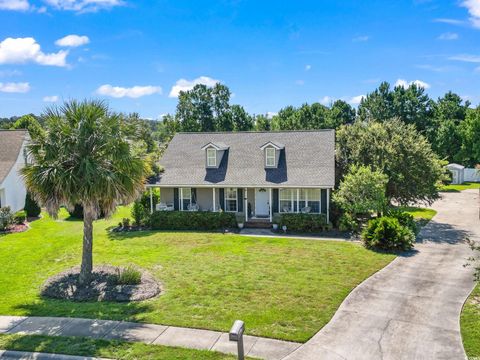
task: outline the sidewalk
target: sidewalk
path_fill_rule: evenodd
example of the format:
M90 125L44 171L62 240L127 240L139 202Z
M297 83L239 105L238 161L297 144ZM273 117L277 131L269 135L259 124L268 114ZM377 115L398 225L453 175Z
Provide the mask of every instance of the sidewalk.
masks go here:
M91 357L77 356L66 355L45 353L35 352L15 351L7 350L0 350L0 359L11 360L72 360L109 360L107 359L95 358Z
M14 333L59 336L77 336L111 340L119 340L157 345L174 346L195 349L216 351L224 353L236 354L237 348L235 342L229 342L228 333L213 331L160 325L118 321L75 318L47 317L0 316L0 333L16 334ZM280 360L298 348L302 344L293 342L245 335L244 340L245 355L270 360Z

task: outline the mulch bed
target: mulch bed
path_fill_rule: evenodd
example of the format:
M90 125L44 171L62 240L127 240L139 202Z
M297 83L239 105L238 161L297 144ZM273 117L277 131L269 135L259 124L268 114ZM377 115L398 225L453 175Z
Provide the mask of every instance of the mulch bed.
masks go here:
M63 299L75 301L109 301L124 302L145 300L156 296L160 294L162 290L161 285L149 273L142 271L141 283L137 285L118 285L114 280L114 276L117 272L117 267L106 265L93 267L92 282L86 286L79 286L79 273L80 267L75 267L49 278L43 285L41 291L42 296L58 299Z
M8 228L8 230L4 231L0 231L0 234L7 234L23 232L29 229L29 228L28 224L15 224Z

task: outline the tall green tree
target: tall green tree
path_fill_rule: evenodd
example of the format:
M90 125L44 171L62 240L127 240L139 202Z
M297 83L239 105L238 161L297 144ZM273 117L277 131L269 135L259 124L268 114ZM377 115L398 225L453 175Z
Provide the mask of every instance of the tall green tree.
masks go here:
M33 115L29 114L30 115L25 115L16 120L11 126L10 129L27 129L31 138L35 138L39 136L42 136L44 132L42 128L42 127L38 121Z
M380 171L388 177L387 192L387 199L405 205L414 202L423 201L429 203L438 198L437 186L444 176L443 163L433 151L425 137L418 132L413 124L408 125L398 119L381 122L376 121L364 122L357 122L352 125L340 127L337 131L337 143L336 153L337 161L340 171L340 179L352 165L367 166L374 170Z
M118 204L129 203L139 196L144 187L145 177L148 172L148 166L144 159L134 154L127 139L126 126L121 116L110 113L107 105L100 101L70 101L59 107L48 108L43 115L46 122L46 136L33 139L28 146L28 151L33 161L22 169L22 172L27 188L38 202L43 205L51 216L56 218L60 207L64 205L71 209L77 204L83 205L84 223L82 258L80 274L80 284L87 285L91 277L93 262L92 248L93 244L93 221L102 213L110 217Z
M461 163L467 166L473 167L480 163L480 106L475 109L468 109L465 121L460 124L460 130L462 142L459 158L461 159Z

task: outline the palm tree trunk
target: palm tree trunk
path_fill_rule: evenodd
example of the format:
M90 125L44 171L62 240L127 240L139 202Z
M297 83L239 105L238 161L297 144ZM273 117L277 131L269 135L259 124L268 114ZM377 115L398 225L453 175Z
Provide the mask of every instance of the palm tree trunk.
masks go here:
M83 237L82 262L81 265L79 281L81 285L85 285L89 283L91 278L92 271L93 265L93 256L92 252L93 242L93 218L92 211L85 206L84 207L84 217L83 222L84 226Z

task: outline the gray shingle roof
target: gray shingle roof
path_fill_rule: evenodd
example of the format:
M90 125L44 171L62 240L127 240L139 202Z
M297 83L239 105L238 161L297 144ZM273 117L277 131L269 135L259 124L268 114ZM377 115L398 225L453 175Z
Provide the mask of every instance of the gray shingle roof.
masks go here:
M27 130L0 130L0 184L3 182L16 162L22 147L23 142L27 139Z
M291 186L334 187L334 157L335 135L333 130L319 130L315 131L248 132L184 133L176 133L159 163L166 169L157 182L161 186L203 186L207 185L228 186L272 186L276 187ZM229 147L217 169L207 169L205 165L205 151L200 149L209 142L216 143L223 143ZM281 150L278 168L270 169L265 169L264 156L261 146L270 141L284 145L285 149Z

